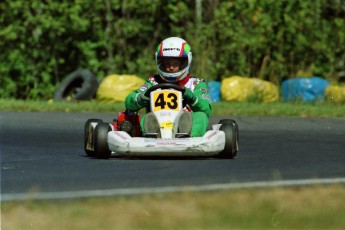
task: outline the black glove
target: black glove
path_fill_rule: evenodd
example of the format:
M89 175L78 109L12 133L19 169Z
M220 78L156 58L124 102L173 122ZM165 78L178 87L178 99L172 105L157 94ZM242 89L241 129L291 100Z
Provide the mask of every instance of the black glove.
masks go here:
M150 99L148 97L143 94L139 93L136 97L136 101L139 106L143 107L147 107L149 105Z
M183 99L187 104L192 105L197 101L197 97L195 95L189 88L183 87L181 87L185 90L183 94Z

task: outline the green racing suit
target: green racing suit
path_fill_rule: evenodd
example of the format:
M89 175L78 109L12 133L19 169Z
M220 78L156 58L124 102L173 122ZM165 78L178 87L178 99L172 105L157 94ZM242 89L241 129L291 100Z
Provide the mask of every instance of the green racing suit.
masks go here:
M192 124L191 137L199 137L204 135L207 129L208 125L208 120L212 112L212 103L206 83L202 79L188 76L185 81L177 83L182 87L183 86L190 89L194 94L197 98L196 102L192 105L188 105L182 110L192 112ZM155 76L150 76L140 88L132 92L126 97L125 102L125 108L134 111L139 111L142 107L136 102L136 97L138 93L144 94L148 89L154 85L161 83L166 83L157 75L153 75ZM144 126L145 114L140 121L141 130L145 133Z

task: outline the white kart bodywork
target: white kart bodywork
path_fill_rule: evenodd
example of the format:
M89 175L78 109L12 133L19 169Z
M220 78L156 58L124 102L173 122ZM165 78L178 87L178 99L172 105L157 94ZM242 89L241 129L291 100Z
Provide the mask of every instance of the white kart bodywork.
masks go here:
M133 156L212 156L217 154L224 149L225 141L225 135L223 131L215 130L207 131L203 137L179 138L169 139L137 137L131 137L128 133L121 131L112 131L108 133L108 144L110 150L116 153Z
M150 114L146 115L144 123L144 128L147 132L142 134L138 128L139 117L135 114L119 113L119 119L111 123L104 122L100 119L88 119L84 126L84 145L85 153L91 157L107 159L113 153L130 156L167 156L172 157L195 156L210 156L225 159L233 159L236 155L239 148L239 141L238 126L235 120L229 119L221 119L218 124L212 125L212 130L207 131L202 137L190 137L190 130L192 123L192 114L183 108L182 97L182 88L176 85L165 83L167 84L156 85L150 88L144 95L150 96Z
M110 131L108 134L108 145L110 150L115 153L132 156L210 156L215 155L224 150L225 142L225 135L223 131L219 130L220 125L213 125L212 130L208 131L201 137L175 138L175 137L178 132L178 126L180 117L183 112L182 103L182 93L179 91L168 89L159 89L150 93L150 106L151 110L157 119L160 128L159 131L159 138L137 137L131 137L127 132L121 131Z

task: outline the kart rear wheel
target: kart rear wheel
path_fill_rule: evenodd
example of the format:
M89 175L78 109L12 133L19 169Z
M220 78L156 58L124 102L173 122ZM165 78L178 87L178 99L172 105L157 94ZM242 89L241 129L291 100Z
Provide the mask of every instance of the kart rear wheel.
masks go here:
M99 123L104 122L100 119L96 119L92 118L93 119L88 119L85 124L84 129L84 149L87 156L91 157L95 157L95 155L94 151L90 150L89 150L86 148L88 143L89 134L89 129L90 124L94 122ZM91 143L88 144L94 145L94 138L92 135L92 140L89 140Z
M94 132L94 143L95 157L100 158L106 159L110 158L111 154L111 151L109 150L108 141L107 143L108 132L112 130L109 123L103 122L97 125Z
M219 158L228 159L233 159L236 155L239 148L239 131L238 126L235 120L229 119L222 119L224 120L220 120L219 124L221 124L220 130L222 130L225 134L226 143L225 144L224 150L217 155Z

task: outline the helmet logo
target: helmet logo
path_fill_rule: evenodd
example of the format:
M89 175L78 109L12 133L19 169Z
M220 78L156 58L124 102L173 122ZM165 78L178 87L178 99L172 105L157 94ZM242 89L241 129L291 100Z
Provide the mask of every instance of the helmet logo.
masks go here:
M180 51L180 48L163 48L163 51L174 51L172 50Z

